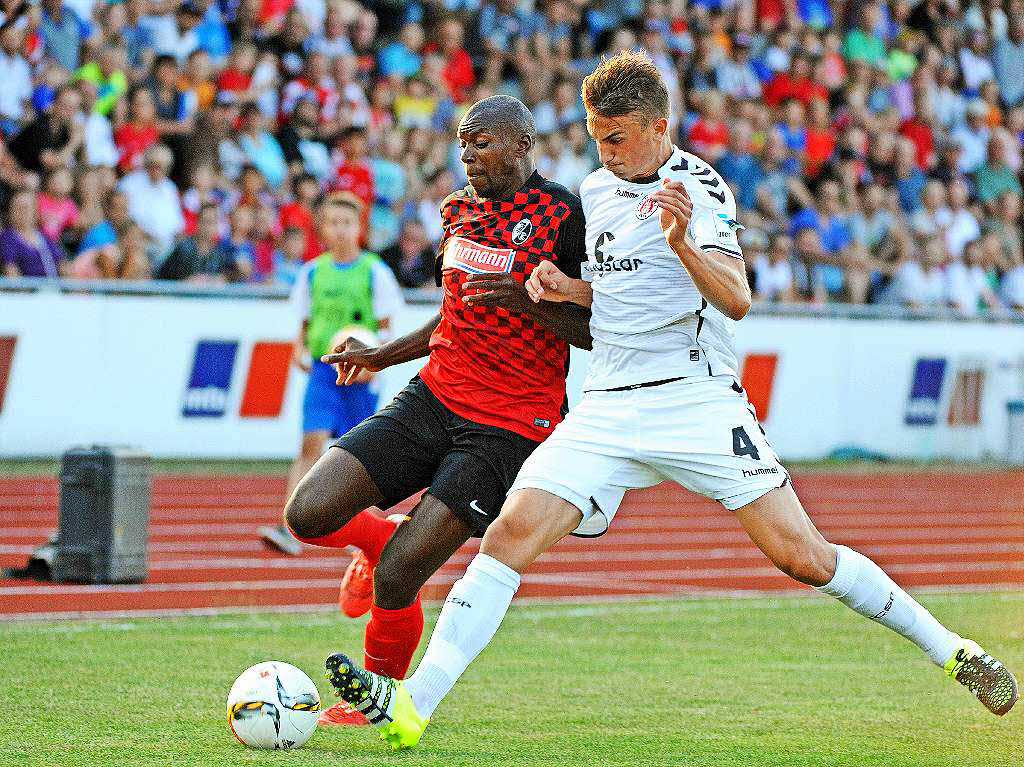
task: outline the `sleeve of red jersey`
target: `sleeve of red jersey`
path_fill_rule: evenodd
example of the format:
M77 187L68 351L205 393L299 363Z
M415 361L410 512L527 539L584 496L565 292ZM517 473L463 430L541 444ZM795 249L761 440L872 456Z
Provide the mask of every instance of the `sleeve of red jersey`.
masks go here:
M554 249L559 269L568 276L580 280L582 264L587 260L585 241L585 222L581 202L573 195L567 202L569 206L569 212L559 228Z

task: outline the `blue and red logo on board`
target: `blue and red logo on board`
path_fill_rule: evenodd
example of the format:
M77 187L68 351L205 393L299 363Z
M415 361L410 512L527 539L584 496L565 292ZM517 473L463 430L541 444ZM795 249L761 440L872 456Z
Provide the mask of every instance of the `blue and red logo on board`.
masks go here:
M912 426L934 426L938 420L940 403L947 364L946 358L918 358L915 364L904 417L905 424Z
M937 426L942 416L942 424L951 427L977 427L982 425L987 377L986 362L976 359L963 359L950 366L945 358L918 358L915 363L904 419L906 426ZM947 376L947 368L953 371ZM945 403L945 414L941 412Z
M183 396L181 412L183 417L192 418L198 417L219 418L225 415L230 404L235 365L240 343L236 340L201 339L196 344L191 370ZM281 414L289 375L292 344L288 341L257 341L252 344L243 388L237 414L242 417L276 417Z
M235 360L238 348L238 341L218 340L199 340L196 346L190 377L182 400L182 415L186 417L222 417L226 411Z

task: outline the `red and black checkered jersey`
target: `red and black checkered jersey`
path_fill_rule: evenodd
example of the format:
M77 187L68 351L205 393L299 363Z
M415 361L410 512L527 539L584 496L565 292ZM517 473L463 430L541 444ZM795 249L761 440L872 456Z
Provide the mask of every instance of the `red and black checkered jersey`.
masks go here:
M542 260L551 260L566 274L578 278L585 255L585 228L580 199L560 185L547 180L535 172L509 200L483 200L468 186L452 194L442 204L443 233L437 257L437 283L444 288L440 323L430 339L430 358L420 375L437 398L456 414L475 422L500 427L539 441L545 438L564 415L565 379L568 366L568 344L528 315L494 307L467 305L463 299L464 282L471 273L508 272L522 283Z

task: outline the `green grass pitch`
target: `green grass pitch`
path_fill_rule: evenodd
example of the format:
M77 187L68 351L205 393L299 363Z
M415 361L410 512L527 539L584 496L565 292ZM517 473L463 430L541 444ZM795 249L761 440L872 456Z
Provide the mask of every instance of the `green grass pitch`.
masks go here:
M250 614L204 617L0 625L0 684L6 709L0 720L0 765L16 767L208 767L342 765L487 765L637 765L798 767L1011 766L1024 764L1024 704L1001 719L988 714L966 691L943 676L914 646L827 599L813 597L697 599L513 607L498 635L438 711L419 748L391 755L368 728L320 729L307 746L293 752L259 752L240 747L225 725L224 697L235 676L248 665L271 658L295 663L317 681L327 705L335 701L321 675L323 657L332 650L359 651L364 623L332 614ZM921 599L944 623L973 637L1019 673L1024 670L1024 593L928 594Z

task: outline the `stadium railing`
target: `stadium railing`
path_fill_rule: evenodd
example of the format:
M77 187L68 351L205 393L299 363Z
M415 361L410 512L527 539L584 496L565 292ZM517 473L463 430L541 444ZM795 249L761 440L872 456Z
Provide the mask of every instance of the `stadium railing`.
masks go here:
M288 300L290 290L287 286L251 284L211 285L164 281L78 280L19 277L0 279L0 300L5 293L30 293L41 292L75 294L213 298ZM968 316L944 307L915 309L883 304L856 305L839 303L817 304L793 303L781 304L755 302L749 314L756 316L778 316L857 319L940 320L966 322L1024 324L1024 314L1009 311ZM405 300L411 304L438 304L442 294L439 288L404 289Z

